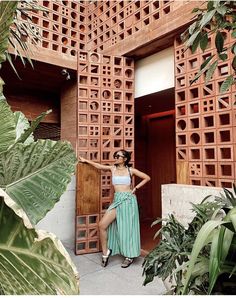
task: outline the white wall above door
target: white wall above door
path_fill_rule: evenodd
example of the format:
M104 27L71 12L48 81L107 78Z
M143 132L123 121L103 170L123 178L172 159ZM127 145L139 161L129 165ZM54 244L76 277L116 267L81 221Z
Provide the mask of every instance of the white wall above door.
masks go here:
M140 60L135 63L135 99L142 96L174 87L174 47L170 47L166 49L159 52L155 54Z

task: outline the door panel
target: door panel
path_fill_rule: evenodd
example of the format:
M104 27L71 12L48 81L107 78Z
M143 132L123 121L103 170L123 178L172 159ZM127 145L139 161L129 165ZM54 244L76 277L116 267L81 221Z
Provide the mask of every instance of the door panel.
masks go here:
M90 214L99 213L100 197L100 174L98 170L90 165L86 164L79 163L77 169L77 194L76 196L77 200L76 204L77 208L77 214L84 214L82 215Z
M175 123L173 115L166 115L168 116L149 118L147 123L148 139L148 158L147 163L150 170L150 174L152 179L150 185L149 192L149 196L151 199L150 206L151 204L152 214L153 218L161 217L161 184L174 183L176 180L175 150Z

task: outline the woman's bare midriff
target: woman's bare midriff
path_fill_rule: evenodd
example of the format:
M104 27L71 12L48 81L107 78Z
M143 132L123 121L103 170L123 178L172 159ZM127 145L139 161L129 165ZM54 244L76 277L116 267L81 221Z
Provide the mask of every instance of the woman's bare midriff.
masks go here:
M131 190L130 185L114 185L114 191L117 192L131 192Z

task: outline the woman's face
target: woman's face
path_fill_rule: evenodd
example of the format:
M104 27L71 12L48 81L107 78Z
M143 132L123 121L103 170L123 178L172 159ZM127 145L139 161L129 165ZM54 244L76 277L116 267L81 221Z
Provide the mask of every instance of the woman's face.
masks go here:
M115 157L114 155L115 160L114 164L117 165L124 164L124 163L126 159L124 156L122 151L118 151L115 155Z

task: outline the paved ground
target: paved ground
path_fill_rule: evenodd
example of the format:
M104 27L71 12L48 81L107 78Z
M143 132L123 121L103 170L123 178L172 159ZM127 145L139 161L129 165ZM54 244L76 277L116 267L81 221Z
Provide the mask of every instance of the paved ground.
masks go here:
M127 268L121 268L121 264L123 260L123 257L117 256L110 257L108 266L104 268L100 266L101 253L96 253L76 256L71 249L67 248L68 251L71 257L78 269L80 276L80 294L83 295L160 295L165 294L165 288L161 280L155 278L153 282L145 286L142 285L144 278L142 275L142 267L143 257L138 257L131 266Z

